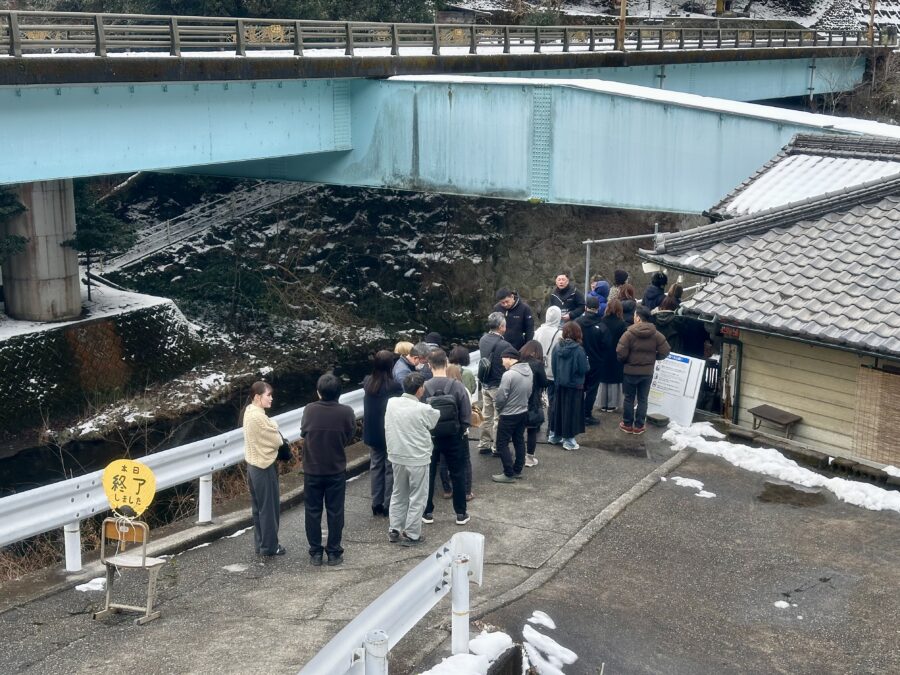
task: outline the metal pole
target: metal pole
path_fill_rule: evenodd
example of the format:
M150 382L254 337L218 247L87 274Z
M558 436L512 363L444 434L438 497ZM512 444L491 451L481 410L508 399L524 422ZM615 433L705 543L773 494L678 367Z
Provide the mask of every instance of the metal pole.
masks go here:
M365 644L364 675L388 675L388 653L389 649L388 636L386 632L382 630L371 630L366 635Z
M583 291L586 295L589 289L590 273L591 243L592 242L586 242L585 271L585 283L583 289Z
M659 223L655 221L654 226L653 245L655 250L657 245L659 230Z
M66 572L77 572L82 569L81 552L80 522L78 521L64 525L64 538L66 565Z
M469 654L469 581L468 577L469 569L469 557L465 555L457 555L453 562L451 576L452 631L451 642L451 654Z
M870 12L869 16L868 33L868 43L870 47L874 46L874 22L875 16L876 0L869 0L869 6Z
M212 522L212 474L208 474L200 477L199 484L198 511L199 510L198 524L208 524Z
M627 0L620 0L620 13L617 32L615 50L624 51L626 16L626 11Z

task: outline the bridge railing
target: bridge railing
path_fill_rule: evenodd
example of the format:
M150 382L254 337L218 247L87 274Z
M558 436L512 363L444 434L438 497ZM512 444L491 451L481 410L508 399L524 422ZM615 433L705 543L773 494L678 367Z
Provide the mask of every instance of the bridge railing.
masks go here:
M347 56L368 55L407 55L453 53L457 54L528 53L614 50L619 27L613 26L546 26L345 22L154 15L0 10L0 53L15 56L42 54L80 54L102 56L132 52L180 55L193 52L224 52L242 56L263 51L287 51L297 55L323 55L320 50L339 51ZM629 26L625 28L624 49L631 50L856 46L867 46L867 35L861 31L828 31L812 29L770 29L688 28L661 26ZM895 33L885 43L879 30L874 44L896 43Z

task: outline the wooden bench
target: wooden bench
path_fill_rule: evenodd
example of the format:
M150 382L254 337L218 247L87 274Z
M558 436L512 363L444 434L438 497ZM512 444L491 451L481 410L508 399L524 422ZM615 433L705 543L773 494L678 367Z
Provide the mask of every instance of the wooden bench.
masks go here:
M781 428L785 433L787 439L791 438L793 431L793 426L802 421L802 417L793 413L788 412L767 404L764 404L747 410L753 417L753 430L759 429L761 422L766 421L771 423Z

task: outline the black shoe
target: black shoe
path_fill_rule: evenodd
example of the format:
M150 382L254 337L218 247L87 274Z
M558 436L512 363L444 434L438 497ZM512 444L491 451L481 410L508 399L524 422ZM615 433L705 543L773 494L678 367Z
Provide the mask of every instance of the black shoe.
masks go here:
M389 530L388 539L390 543L396 543L400 541L401 533L396 530Z
M479 454L482 455L487 455L492 454L493 451L489 448L479 448Z
M595 426L600 424L600 421L595 418L591 417L586 417L584 421L585 426Z
M426 513L428 514L423 514L422 518L422 522L427 524L431 524L434 522L434 518L433 513Z
M274 553L264 554L268 557L285 555L287 551L285 547L278 545L278 546Z
M310 564L313 566L321 566L323 563L323 554L320 552L314 554L310 554Z
M494 450L495 451L491 451L491 456L494 457L498 458L501 456L500 453Z
M518 472L520 473L515 473L513 474L513 478L517 480L521 480L524 479L524 476L522 472Z
M421 545L425 540L424 534L417 539L412 539L404 532L401 539L400 544L405 547L413 547Z
M337 566L343 564L343 555L339 554L333 555L329 554L327 560L327 566Z

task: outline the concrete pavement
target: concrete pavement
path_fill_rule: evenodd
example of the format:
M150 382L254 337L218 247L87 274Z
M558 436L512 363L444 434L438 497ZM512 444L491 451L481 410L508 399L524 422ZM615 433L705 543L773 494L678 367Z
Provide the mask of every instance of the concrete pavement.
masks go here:
M178 536L180 549L213 537L213 544L176 555L160 576L159 601L162 618L143 627L134 626L128 614L94 622L89 616L102 602L102 592L82 593L65 584L43 589L43 596L29 602L29 594L41 595L27 580L2 589L7 599L16 597L11 609L0 614L0 672L81 673L120 673L125 664L136 673L234 673L295 672L348 621L457 530L449 500L438 500L435 524L426 526L428 545L408 550L386 542L386 520L371 517L366 473L348 484L345 564L338 568L311 568L306 555L302 508L282 514L281 541L290 551L285 557L262 560L253 555L251 533L231 538L216 538L241 524L241 515L222 516L219 528L195 528ZM607 416L603 427L591 429L576 453L545 445L539 446L540 465L527 471L527 479L510 486L490 483L490 474L498 471L499 460L472 453L476 499L470 503L471 522L465 528L485 534L485 586L472 588L472 605L485 611L511 601L550 580L608 520L610 504L631 490L634 498L654 484L655 478L643 479L673 455L655 429L640 437L626 437L614 430L614 420ZM449 634L449 599L444 599L392 653L392 673L414 672L418 664L435 655ZM141 573L126 574L115 586L126 590L138 603L146 583ZM610 449L603 451L589 447L601 445Z
M621 674L834 673L872 674L900 672L900 564L900 518L896 512L872 512L838 501L831 493L801 491L735 468L718 458L695 454L671 474L699 480L717 497L697 498L695 489L677 486L671 479L657 485L599 533L551 581L483 618L520 640L525 620L538 608L556 620L557 630L543 631L580 655L578 661L564 670L569 675Z

